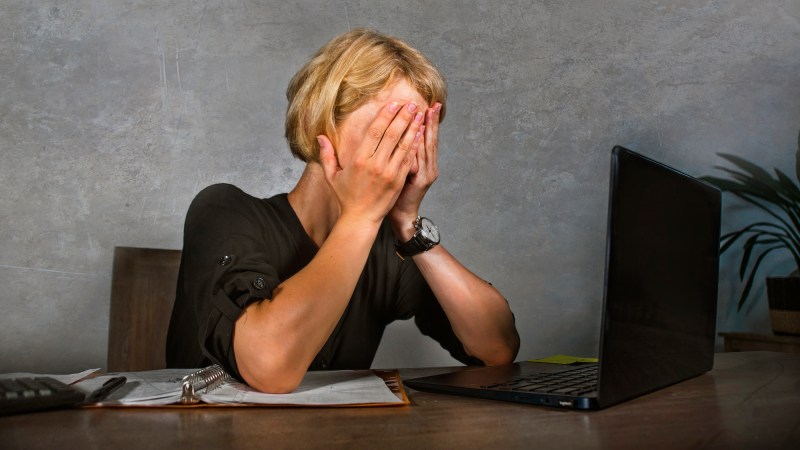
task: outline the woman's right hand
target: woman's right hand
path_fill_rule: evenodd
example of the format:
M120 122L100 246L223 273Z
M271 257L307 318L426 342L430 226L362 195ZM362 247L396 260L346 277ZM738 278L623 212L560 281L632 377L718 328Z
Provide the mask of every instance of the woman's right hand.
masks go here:
M345 167L340 166L334 146L328 137L324 135L317 136L320 146L320 158L327 181L338 199L341 216L347 215L379 223L394 205L406 181L408 175L416 158L416 153L422 140L423 122L424 116L415 102L401 105L397 102L392 102L380 109L375 119L370 123L356 148L344 150L353 153Z

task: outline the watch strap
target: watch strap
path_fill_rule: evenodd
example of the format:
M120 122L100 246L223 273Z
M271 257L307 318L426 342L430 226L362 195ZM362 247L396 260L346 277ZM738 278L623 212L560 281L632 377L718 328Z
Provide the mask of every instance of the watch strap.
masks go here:
M397 243L395 246L397 255L403 258L413 256L426 251L439 243L437 242L432 242L421 235L421 225L423 218L418 216L414 223L415 233L409 240L403 243Z
M402 257L409 257L421 253L429 249L434 245L428 245L420 239L418 233L414 233L416 234L408 241L404 243L400 243L396 244L396 252Z

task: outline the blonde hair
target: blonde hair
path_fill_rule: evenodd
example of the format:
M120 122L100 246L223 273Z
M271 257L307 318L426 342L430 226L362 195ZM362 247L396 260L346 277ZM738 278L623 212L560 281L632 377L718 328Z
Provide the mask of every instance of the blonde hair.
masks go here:
M418 51L399 39L365 29L354 29L333 39L323 46L295 75L290 82L286 94L289 102L285 125L285 135L294 156L305 162L319 162L319 147L316 136L325 135L335 142L337 137L337 126L350 114L396 80L405 79L431 106L436 102L441 102L440 123L445 117L446 84L442 75L431 62Z

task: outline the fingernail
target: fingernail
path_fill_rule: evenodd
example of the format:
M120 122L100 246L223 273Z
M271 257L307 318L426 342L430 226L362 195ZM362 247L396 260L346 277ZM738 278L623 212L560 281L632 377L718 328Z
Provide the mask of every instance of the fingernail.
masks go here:
M437 103L434 107L435 112L438 113L440 112L442 105L441 103Z
M398 103L396 102L391 102L389 106L389 110L393 113L397 111L398 109Z
M421 112L416 114L414 120L418 123L422 122L424 116Z
M421 125L423 126L420 126L419 133L424 133L425 129L426 129L425 125Z
M317 139L319 147L322 148L323 146L323 141L320 136L317 136Z
M414 141L414 142L418 142L420 140L422 133L422 131L418 131L415 136Z
M416 103L410 102L407 107L409 112L414 112L417 110L417 106Z

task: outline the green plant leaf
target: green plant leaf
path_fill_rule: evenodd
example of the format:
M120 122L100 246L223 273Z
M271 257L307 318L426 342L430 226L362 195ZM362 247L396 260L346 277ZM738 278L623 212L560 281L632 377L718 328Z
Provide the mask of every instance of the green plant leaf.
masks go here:
M767 185L744 174L728 168L718 167L721 170L729 174L735 181L710 177L707 180L721 189L741 197L746 196L754 197L775 205L783 209L793 203L784 198L780 193L780 186L778 181L772 180L772 185Z
M796 153L796 176L799 183L800 181L800 134L798 137L798 150Z
M771 252L777 249L783 248L783 246L776 246L765 250L758 256L749 275L746 283L737 306L737 311L740 311L744 304L749 294L752 287L755 275L759 266L764 257Z
M743 246L744 252L740 266L740 272L739 274L740 280L743 279L753 251L757 245L763 245L781 243L775 248L781 248L785 247L785 242L779 238L761 239L765 236L771 236L773 233L758 232L760 233L755 234L748 239ZM754 266L753 271L757 270L760 260L756 260L758 261Z
M788 249L797 267L800 268L800 185L779 169L774 169L774 176L754 163L735 155L720 153L719 155L733 166L715 166L728 176L726 178L706 176L701 179L741 199L767 214L773 222L761 221L750 224L738 230L723 234L720 238L720 254L741 243L742 253L739 270L739 279L745 283L738 302L738 310L742 309L751 292L754 282L755 275L759 272L761 264L768 255L776 250ZM800 183L800 135L798 135L798 149L796 153L796 180Z
M749 264L750 259L755 242L758 238L758 235L754 235L747 240L743 246L744 253L743 254L740 265L739 276L740 280L744 279L747 267Z
M734 179L740 181L740 188L729 186L730 190L745 190L757 196L776 204L781 204L785 201L796 204L800 198L800 189L795 183L779 170L775 169L777 178L773 179L768 172L749 161L735 155L720 153L719 155L744 171L740 172L726 167L716 167L729 174ZM800 158L800 149L797 156ZM800 180L800 174L797 179ZM779 200L782 196L783 200Z
M722 244L720 251L721 254L726 250L741 237L749 233L753 233L779 235L773 231L769 231L769 229L779 230L785 237L786 230L780 226L770 222L758 222L749 225L737 231L727 233L721 236L720 240Z
M742 184L726 179L715 177L709 176L705 176L700 179L705 181L715 186L723 191L737 191L743 188Z
M778 169L775 169L776 174L781 188L780 194L784 195L789 202L800 203L800 188L787 175Z
M783 226L786 233L790 236L794 246L800 248L800 234L798 234L800 229L800 221L796 216L795 218L791 208L785 207L785 205L777 205L785 214L789 216L790 221L795 225L791 225L787 220L779 215L772 209L763 204L757 199L750 196L750 194L739 192L733 192L734 195L752 204L765 212L774 218Z
M755 196L774 204L779 205L785 202L780 193L781 189L778 181L770 179L768 184L761 180L752 178L740 172L735 171L731 169L719 167L719 169L731 175L734 179L739 181L738 187L733 186L732 192L736 192L743 193Z
M767 185L769 185L772 180L771 175L765 170L753 163L736 155L723 153L719 153L718 155L737 166L749 174L752 178L761 182Z

